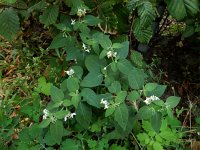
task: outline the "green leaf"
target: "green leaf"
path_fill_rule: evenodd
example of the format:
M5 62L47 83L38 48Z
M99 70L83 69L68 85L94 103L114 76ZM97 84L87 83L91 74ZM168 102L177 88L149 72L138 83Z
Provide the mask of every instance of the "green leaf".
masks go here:
M103 59L100 60L98 57L99 56L91 55L89 56L87 56L85 61L85 65L87 69L91 72L100 72L101 68L105 67L106 65L106 61Z
M81 86L84 87L94 87L98 86L102 83L103 79L103 75L101 73L95 72L91 72L87 74L83 79L81 83Z
M110 105L108 109L106 109L105 116L106 117L110 116L111 115L115 112L115 108L117 108L113 105Z
M133 101L135 101L139 99L140 98L140 94L136 91L131 91L128 95L127 99Z
M46 128L51 122L51 120L49 119L45 119L37 126L40 128Z
M161 145L162 144L156 141L153 143L153 149L158 150L163 150L163 146Z
M79 145L74 141L71 139L66 139L66 140L62 142L61 146L61 150L67 150L65 149L74 150L78 150L79 149Z
M126 59L121 59L123 60L119 60L117 63L117 66L120 72L126 75L130 74L129 73L133 68L132 64L131 63L131 62Z
M151 107L147 106L144 106L140 108L138 114L137 114L140 119L150 119L155 113L155 109Z
M65 37L64 38L62 33L61 33L57 35L53 38L53 40L50 45L49 48L50 49L55 49L65 47L67 43L67 41Z
M134 68L130 71L129 70L128 78L129 84L132 89L136 89L137 90L142 89L142 88L144 85L144 80L145 76L144 75L144 71L140 69Z
M46 136L45 134L44 140L45 144L49 146L52 146L56 144L56 142L52 136L50 132L51 131L47 131Z
M47 2L46 4L45 0L43 0L39 1L38 3L36 3L30 7L28 9L29 14L30 13L35 10L40 10L38 11L44 10L47 6Z
M94 16L90 15L86 15L84 18L84 22L88 25L91 26L95 26L102 22L102 20Z
M121 91L121 85L119 81L115 81L111 84L112 85L108 87L109 92L112 93L117 93Z
M56 112L55 112L54 116L58 119L63 119L69 112L65 110L61 110Z
M162 114L159 112L155 112L151 118L151 125L154 130L158 133L159 133L161 127L162 121Z
M56 122L50 125L50 133L52 137L57 144L60 144L62 142L63 132L64 134L64 129L62 121L57 120Z
M114 119L119 125L123 130L125 130L128 122L128 118L129 116L127 106L126 107L125 103L120 104L118 107L115 108L115 115Z
M112 48L117 49L122 48L124 46L122 44L118 43L114 43L112 46Z
M76 119L80 125L86 129L89 127L92 117L92 112L91 107L86 104L82 102L80 102L77 108L76 113Z
M129 48L129 41L126 41L121 44L123 46L115 50L117 53L117 57L119 57L119 59L124 59L128 56Z
M180 101L180 97L173 96L169 96L171 97L168 97L165 103L166 107L169 108L173 108L177 106Z
M38 86L35 90L40 93L40 92L48 96L50 95L50 93L51 83L47 83L45 77L40 77L38 80Z
M150 25L151 25L151 24L154 20L156 16L156 14L155 10L152 5L152 3L148 1L144 1L142 5L138 8L138 13L140 20L140 25L146 27Z
M143 57L141 53L137 51L132 51L131 55L131 59L133 63L140 67L142 67L144 63L143 61Z
M47 7L47 8L39 18L41 23L45 24L45 26L48 26L55 23L57 19L59 11L59 6L57 5L51 5Z
M17 11L15 11L11 8L5 8L3 11L1 8L0 13L0 35L1 35L6 39L9 41L11 41L16 35L19 29L20 21L19 23L19 18L16 12Z
M177 19L177 20L181 20L185 18L185 17L189 15L187 14L191 15L195 15L198 11L199 13L199 1L197 0L169 0L165 1L167 2L167 7L171 15Z
M69 77L67 80L67 87L70 93L71 92L77 92L75 91L79 90L79 80L78 79L73 77Z
M118 92L116 97L115 100L116 103L120 103L124 102L125 99L127 95L127 92L125 91L121 91L119 92Z
M83 70L82 67L78 66L72 66L71 68L73 69L75 73L74 72L74 77L78 77L76 78L81 79L83 74Z
M110 39L109 40L109 36L102 33L98 33L100 32L96 33L93 35L93 38L105 49L109 49L112 45L112 43Z
M140 22L140 20L136 20L134 25L133 28L133 32L137 40L144 44L150 43L149 42L153 34L153 32L151 26L151 25L147 27L143 27Z
M154 96L161 97L165 91L167 86L165 85L159 85L156 83L147 83L144 88L144 95L147 97L154 95Z
M81 92L81 96L83 96L84 100L86 100L88 104L97 108L100 108L100 102L96 94L93 90L88 88L84 88L84 90L83 88Z
M57 88L58 87L56 87L52 85L50 89L50 96L51 94L52 101L56 102L61 101L64 99L64 94L62 90Z

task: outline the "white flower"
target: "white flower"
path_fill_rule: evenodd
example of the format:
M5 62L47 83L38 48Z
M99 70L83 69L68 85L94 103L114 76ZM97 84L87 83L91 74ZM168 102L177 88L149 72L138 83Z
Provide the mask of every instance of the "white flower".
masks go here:
M107 55L108 58L115 57L117 56L117 52L109 51L108 50Z
M107 67L104 67L103 70L107 70Z
M77 113L73 113L69 112L64 118L64 121L67 121L68 117L70 119L74 117L76 114Z
M146 100L144 102L148 105L153 101L157 100L161 100L159 98L153 95L154 96L146 97Z
M108 109L109 107L109 103L106 99L105 101L102 97L100 104L103 104L104 105L104 109Z
M75 19L71 19L71 25L74 25L76 21Z
M44 116L43 114L43 119L47 119L48 116L49 118L49 111L46 109L44 109L43 112Z
M90 47L88 46L84 43L82 45L84 51L88 52L89 54L90 50Z
M71 69L67 71L63 71L68 75L71 76L75 73L73 69Z
M85 7L84 9L78 8L77 15L78 16L80 17L85 16L86 12L86 11Z

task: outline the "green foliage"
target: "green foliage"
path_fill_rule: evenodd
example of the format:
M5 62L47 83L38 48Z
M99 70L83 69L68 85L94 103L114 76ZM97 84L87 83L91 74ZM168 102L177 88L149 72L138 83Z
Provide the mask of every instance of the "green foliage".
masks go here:
M171 96L165 99L162 98L167 86L156 83L148 75L146 66L141 53L129 49L130 42L127 35L112 35L122 32L118 25L119 21L124 17L127 22L122 24L127 24L137 40L143 43L148 43L152 36L152 24L157 16L156 11L157 4L147 0L132 0L128 2L121 0L116 1L112 0L105 1L103 0L92 1L84 0L66 0L64 1L34 1L27 4L27 17L23 17L22 12L13 9L11 4L6 9L1 9L0 17L0 21L3 22L0 26L0 34L6 39L11 41L17 34L20 28L19 25L25 23L26 19L33 17L42 27L50 38L46 46L44 41L45 47L41 53L47 54L49 67L44 69L44 73L38 80L38 85L33 90L32 99L38 100L27 104L20 101L18 103L25 107L20 110L19 117L15 120L10 118L12 107L7 101L2 102L0 113L1 117L0 126L3 129L10 128L18 128L18 119L25 114L30 120L30 126L20 127L19 139L15 141L7 138L14 133L14 129L7 133L1 130L2 140L11 141L15 149L80 149L130 149L133 144L137 148L136 144L130 142L130 135L136 134L136 139L143 148L160 150L170 147L175 148L182 136L178 127L174 125L180 124L173 113L173 110L178 104L181 99L175 96ZM169 12L178 19L186 18L184 12L177 14L177 10L174 6L183 8L188 14L193 15L197 13L198 7L196 1L192 1L182 0L180 4L175 1L167 1ZM130 14L133 19L130 28L128 20ZM2 108L6 102L8 103L8 108ZM116 10L119 7L126 14ZM132 14L127 13L127 6ZM16 1L9 1L10 4Z
M13 39L16 35L19 30L20 26L19 28L20 21L19 23L19 18L16 11L14 9L10 8L5 8L7 9L0 9L0 22L1 20L0 29L0 35L1 35L6 38L6 39L10 41L13 40Z

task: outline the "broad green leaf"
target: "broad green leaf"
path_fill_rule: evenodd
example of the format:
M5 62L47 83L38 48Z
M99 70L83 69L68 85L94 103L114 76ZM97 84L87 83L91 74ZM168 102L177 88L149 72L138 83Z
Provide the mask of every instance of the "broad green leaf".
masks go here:
M62 142L61 146L61 150L68 150L66 149L73 150L78 150L79 149L79 145L74 141L71 139L66 139L66 140Z
M139 92L135 91L131 91L128 95L127 99L133 101L135 101L139 99L140 97L140 96Z
M154 95L154 96L161 97L165 91L167 86L165 85L159 85L156 83L147 83L144 88L144 95L147 97Z
M86 57L85 64L86 68L91 72L100 72L101 68L104 68L102 67L106 66L106 61L103 59L100 60L98 57L99 56L92 55L90 55Z
M171 97L168 97L165 103L166 107L169 108L173 108L177 106L180 101L180 97L173 96L169 96Z
M162 144L156 141L153 143L153 149L158 150L163 150L163 146L161 145Z
M129 70L128 78L129 84L132 89L136 89L137 90L142 89L142 88L144 85L144 77L145 79L144 71L140 69L134 68L130 71Z
M126 59L121 59L123 60L119 60L117 63L117 66L120 72L126 75L130 74L129 73L133 68L132 64L131 63L131 62Z
M118 92L116 97L115 100L116 103L120 103L124 102L125 99L127 95L127 92L125 91L121 91L119 92Z
M57 19L59 12L59 6L57 5L51 5L47 7L47 8L39 18L41 23L45 24L45 26L48 26L55 23Z
M140 20L140 25L144 27L146 27L150 25L151 25L151 24L154 20L156 17L156 12L154 7L153 9L152 3L148 1L144 1L142 5L139 7L138 8L138 13Z
M103 79L103 75L99 73L95 72L91 72L87 74L83 79L81 83L81 86L84 87L94 87L98 86L102 83Z
M70 112L65 110L61 110L56 112L55 112L54 116L58 119L62 119Z
M110 105L108 109L106 109L105 116L106 117L110 116L111 115L115 112L115 108L117 108L113 105Z
M76 119L81 126L86 129L89 127L92 117L92 112L91 107L86 104L82 102L80 102L77 108L76 113Z
M126 41L122 43L122 47L115 50L117 53L117 57L119 57L119 59L124 59L128 56L129 48L129 43L130 42Z
M50 93L51 83L47 83L45 77L40 77L38 80L38 87L36 89L37 92L40 92L48 96L50 95Z
M83 74L83 70L82 67L78 66L72 66L71 68L73 69L75 73L74 72L74 77L78 77L76 78L81 79Z
M96 94L93 90L88 88L83 88L85 89L82 89L81 94L82 97L83 95L84 101L85 99L88 104L97 108L100 108L100 102Z
M44 140L45 144L49 146L52 146L56 144L56 142L50 132L51 131L47 131L46 136L45 134Z
M113 72L116 72L118 70L117 65L117 64L114 60L110 65Z
M109 36L99 32L97 34L96 32L93 36L94 39L105 49L109 49L112 45L112 43L110 39L109 40Z
M159 112L155 112L151 118L151 125L154 130L158 133L159 133L161 127L162 121L162 114Z
M67 79L67 87L69 92L77 92L75 91L79 90L79 80L77 78L71 77Z
M108 87L109 92L112 93L117 93L121 91L121 85L119 81L115 81L111 84L112 85Z
M153 34L152 28L150 24L148 27L143 27L141 24L139 19L138 18L135 22L134 26L133 27L133 32L137 40L144 44L150 43L149 42Z
M102 22L102 20L94 16L90 15L86 15L84 18L84 22L88 25L91 26L95 26Z
M52 137L57 144L60 144L62 142L63 132L64 134L64 129L62 121L57 120L56 122L51 124L50 127L50 133Z
M65 47L67 43L67 41L65 37L64 38L62 33L61 33L57 35L53 38L53 40L50 45L49 48L50 49L55 49Z
M61 101L64 99L64 94L62 90L57 88L58 87L56 87L52 85L50 89L50 93L52 101L56 102Z
M120 104L118 107L115 108L115 114L114 119L119 125L123 130L125 130L128 122L128 118L129 116L127 107L125 103Z
M142 67L144 63L143 61L143 57L141 53L137 51L133 50L135 51L132 51L131 55L131 59L133 63L140 67Z
M76 108L77 108L79 103L81 99L81 98L80 94L76 94L73 96L72 97L71 101L73 106Z
M155 109L151 107L147 106L144 106L140 108L138 114L137 114L140 119L150 119L155 113Z
M39 10L40 11L45 9L46 6L47 8L47 3L44 1L46 0L42 0L37 3L28 8L28 12L30 13L35 10Z
M49 119L45 119L37 126L40 128L46 128L51 122L51 120Z
M16 35L19 29L20 21L19 23L19 18L15 10L11 8L4 8L6 9L1 9L0 16L0 35L4 36L3 37L9 41L13 41L12 40Z
M114 43L112 46L112 48L117 49L124 47L123 46L123 44L118 43Z
M167 7L171 15L177 19L177 20L181 20L185 18L185 17L189 15L193 15L197 13L198 11L199 13L199 1L197 0L169 0L165 1L167 2Z

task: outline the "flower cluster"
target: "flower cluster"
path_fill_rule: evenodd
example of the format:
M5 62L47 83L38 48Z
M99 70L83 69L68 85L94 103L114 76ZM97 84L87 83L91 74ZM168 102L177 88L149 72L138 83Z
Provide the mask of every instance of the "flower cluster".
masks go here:
M84 9L78 8L77 15L78 16L80 17L85 16L86 12L86 11L85 7Z
M73 113L69 112L64 118L64 121L68 121L66 120L69 119L73 118L76 114L77 113Z
M153 95L154 96L146 97L146 100L144 102L148 105L153 101L157 100L161 100L159 98Z
M49 111L46 109L44 109L43 112L44 116L43 114L43 119L47 119L49 116Z
M106 99L105 101L102 97L100 104L103 104L104 105L104 109L108 109L109 107L109 103Z
M89 46L84 43L82 45L84 51L88 52L89 53L91 49L90 48Z
M72 76L73 76L74 72L75 73L73 69L71 69L67 71L64 71L67 75Z
M117 56L117 52L109 51L107 53L107 57L109 58L116 57Z

